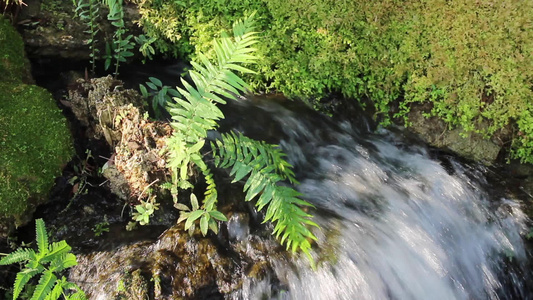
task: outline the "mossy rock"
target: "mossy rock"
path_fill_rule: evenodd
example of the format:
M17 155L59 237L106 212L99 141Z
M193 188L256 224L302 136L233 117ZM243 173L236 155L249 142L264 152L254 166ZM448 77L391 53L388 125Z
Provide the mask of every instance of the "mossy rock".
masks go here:
M54 183L55 178L60 174L62 166L67 163L73 154L73 147L70 133L64 117L59 110L49 92L42 88L22 83L8 83L0 81L0 145L0 219L9 220L14 218L17 224L24 224L28 215L37 205L45 201L48 193Z
M16 82L18 81L31 82L29 63L24 54L24 45L21 37L7 19L0 15L0 82Z

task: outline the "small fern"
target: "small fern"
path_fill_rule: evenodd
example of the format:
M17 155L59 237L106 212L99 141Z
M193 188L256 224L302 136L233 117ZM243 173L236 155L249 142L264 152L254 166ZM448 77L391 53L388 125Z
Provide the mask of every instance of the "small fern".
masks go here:
M0 261L0 265L7 265L15 263L26 262L25 267L17 274L14 285L13 292L13 300L17 299L30 280L36 275L41 274L38 283L33 292L31 299L58 299L63 295L64 299L87 299L84 293L76 284L68 282L64 276L58 279L57 274L77 264L76 258L74 254L70 253L71 248L65 241L49 244L45 225L43 219L36 219L36 237L38 250L37 254L33 249L25 248L20 248L4 257ZM67 290L73 290L74 294L66 294Z

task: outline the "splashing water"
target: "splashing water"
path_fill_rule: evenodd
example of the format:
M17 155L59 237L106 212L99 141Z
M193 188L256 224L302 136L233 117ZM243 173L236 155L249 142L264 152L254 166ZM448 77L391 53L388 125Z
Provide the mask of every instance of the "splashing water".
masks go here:
M262 280L248 279L241 290L231 295L233 299L484 299L527 298L524 282L517 280L527 258L521 236L526 229L524 223L526 218L515 201L504 198L495 198L484 190L486 184L482 167L465 166L449 158L446 168L439 161L432 159L423 146L410 145L403 139L387 131L374 134L362 133L346 124L339 126L289 110L280 106L258 102L263 114L273 118L264 124L246 124L238 123L237 129L251 135L277 128L283 137L281 144L298 173L301 181L299 188L307 200L316 205L315 220L322 228L316 231L318 244L315 257L319 262L317 271L312 270L305 260L293 262L273 260L275 276L283 288L274 288L272 276ZM508 270L508 260L514 261L519 271ZM509 281L513 286L507 287Z
M458 162L449 156L434 158L430 151L399 133L382 130L372 134L363 120L355 128L347 123L337 124L317 113L300 107L293 102L276 102L255 98L227 105L221 131L238 130L251 137L281 144L301 183L298 188L316 208L310 212L321 228L314 231L318 238L313 254L317 263L317 270L312 270L305 258L292 258L276 252L279 244L255 226L257 215L234 211L226 225L228 239L190 237L177 226L168 229L155 241L145 241L90 253L79 257L80 264L71 270L70 279L78 283L94 299L113 299L125 274L135 274L139 269L147 287L152 276L154 299L192 298L197 299L379 299L531 299L533 283L529 262L531 255L525 247L522 237L527 230L527 218L521 210L518 202L487 182L487 168ZM120 245L120 235L111 235L113 245ZM222 253L220 244L229 249Z

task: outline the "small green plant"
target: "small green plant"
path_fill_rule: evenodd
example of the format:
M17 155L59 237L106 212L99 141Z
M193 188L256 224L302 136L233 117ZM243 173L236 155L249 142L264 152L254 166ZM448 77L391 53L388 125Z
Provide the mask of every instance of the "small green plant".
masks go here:
M97 42L96 36L99 31L98 23L99 11L99 0L79 0L79 1L75 10L76 14L78 15L82 22L86 24L89 29L84 32L89 34L90 36L89 40L87 40L87 43L91 52L90 54L91 70L93 74L95 72L96 62L98 58L99 49L95 47Z
M36 219L36 237L38 250L37 254L32 248L19 248L12 253L7 255L0 260L0 265L7 265L21 262L25 262L24 268L17 274L14 285L13 296L13 300L17 299L25 287L30 286L29 282L34 277L40 273L40 277L38 283L32 294L32 299L59 299L62 295L64 299L86 299L85 293L75 284L67 281L64 276L58 277L61 272L77 264L76 256L70 252L71 248L65 241L49 244L45 225L43 219Z
M154 202L155 203L149 202L141 201L141 204L135 206L136 212L133 213L133 219L138 222L142 225L145 225L149 223L149 219L151 215L153 215L154 211L159 209L159 204Z
M195 221L200 218L200 229L204 237L207 233L208 229L211 229L214 233L218 233L218 225L215 221L227 221L227 218L220 212L216 210L210 210L200 209L199 203L197 198L195 194L191 193L190 198L191 208L185 205L180 203L176 203L175 206L177 209L181 210L180 217L178 220L178 223L186 221L184 226L185 230L189 230L190 235L195 231Z
M127 35L127 30L125 27L123 5L123 0L106 0L106 3L109 8L109 12L107 18L116 29L111 43L107 43L106 46L105 64L104 65L106 70L109 69L113 61L115 62L115 68L114 72L115 78L119 73L119 66L121 62L126 62L126 58L130 57L134 55L130 50L134 49L133 35Z
M139 50L144 57L149 59L151 60L152 59L152 55L155 55L155 50L153 46L152 47L153 43L158 39L155 37L149 37L143 34L140 35L136 37L135 36L135 40L139 46ZM145 58L142 63L146 62Z
M106 232L109 232L109 223L107 219L107 216L104 216L104 221L101 222L96 224L95 225L93 229L94 235L97 237L102 235Z
M146 86L140 84L139 88L143 97L146 99L151 99L150 102L156 118L159 118L161 115L161 110L171 101L172 97L177 97L180 95L177 90L168 86L163 86L162 82L158 79L154 77L149 77L149 82L146 82Z

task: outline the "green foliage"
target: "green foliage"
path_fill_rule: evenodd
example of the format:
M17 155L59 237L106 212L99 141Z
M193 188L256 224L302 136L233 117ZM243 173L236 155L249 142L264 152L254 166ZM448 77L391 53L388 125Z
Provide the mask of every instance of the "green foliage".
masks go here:
M489 137L511 124L516 132L513 143L513 156L519 158L524 162L533 162L532 152L533 148L530 111L533 95L533 32L530 27L530 20L533 13L533 4L529 1L506 1L495 3L484 1L474 2L463 0L457 0L449 4L442 1L413 5L413 10L424 14L417 20L416 27L425 29L422 36L410 36L409 40L418 40L420 46L410 50L410 55L424 57L413 71L405 85L405 102L432 103L431 115L440 117L452 127L461 127L467 132L477 132Z
M237 22L233 26L235 42L225 33L220 41L214 40L214 47L217 54L217 64L212 64L203 53L199 55L202 64L192 62L194 70L188 71L196 88L182 78L181 82L185 88L177 88L184 99L174 98L175 103L169 103L169 111L174 121L170 123L175 131L168 143L169 153L169 162L168 166L173 172L173 183L177 186L187 185L188 170L191 163L199 167L202 172L207 172L207 165L203 162L200 150L204 145L207 132L216 128L218 120L223 119L223 114L215 103L226 104L221 95L231 99L236 99L236 94L246 91L249 86L232 71L238 71L252 74L251 70L238 65L240 63L249 63L256 60L255 56L249 54L255 50L249 46L256 43L255 32L251 31L253 27L253 19L249 17L243 21Z
M29 283L31 279L40 274L38 283L33 292L31 299L58 299L62 296L66 299L86 299L84 292L75 284L67 281L64 276L58 277L61 272L77 264L76 258L74 254L70 253L71 248L65 241L49 244L45 225L43 219L36 219L36 238L38 249L38 253L29 248L20 248L4 257L0 261L0 265L7 265L15 263L25 263L24 267L17 275L14 285L13 300L17 299L23 290ZM75 291L71 294L66 292L70 290Z
M93 229L94 235L97 237L102 235L106 232L109 232L109 225L110 225L107 219L107 216L104 216L104 220L102 222L95 224L94 228Z
M99 50L96 46L97 41L96 36L100 30L99 30L98 26L99 8L99 4L100 4L98 0L79 0L76 7L75 11L81 20L83 22L87 25L88 29L84 32L89 34L91 36L87 42L91 51L90 56L92 74L95 72L96 59L97 61Z
M156 49L163 52L189 56L198 62L200 53L214 54L207 51L210 42L206 37L217 36L222 28L239 18L248 10L257 10L260 17L257 26L263 37L256 46L258 57L258 74L249 74L244 78L252 87L267 90L275 89L289 96L318 99L332 91L342 92L345 96L360 99L368 98L373 102L377 118L385 124L390 123L391 108L399 107L395 115L408 121L408 113L413 104L429 103L428 116L437 116L453 127L462 127L466 132L478 132L490 137L509 125L515 130L511 154L525 162L533 162L533 135L528 118L533 94L533 32L530 21L533 14L533 2L527 0L505 1L434 0L416 1L381 0L377 1L256 0L178 1L142 0L139 5L142 16L140 21L147 35L159 39Z
M172 97L177 97L180 95L177 90L168 86L163 86L162 82L158 79L153 77L149 77L149 82L146 82L146 86L140 84L139 88L143 97L146 99L152 99L148 101L150 101L156 118L159 118L161 115L161 110L171 101Z
M127 30L125 27L123 5L123 0L105 0L109 10L107 18L115 28L115 31L112 43L106 43L105 66L105 70L109 69L113 60L114 60L115 64L114 76L118 76L118 70L121 62L126 62L126 58L130 57L134 55L131 51L134 48L133 35L127 35Z
M291 166L282 158L285 156L277 146L250 139L240 134L222 134L222 139L212 143L213 154L216 166L224 168L231 168L230 176L234 176L234 183L248 176L243 189L246 193L245 200L250 201L259 195L256 205L259 211L267 207L266 215L264 222L275 222L274 234L280 239L282 245L286 240L286 247L294 252L298 249L310 257L310 252L311 245L309 240L317 239L305 225L318 226L317 224L308 219L312 217L298 206L313 206L307 202L298 198L301 194L289 187L278 184L283 180L288 180L292 183L296 183Z
M156 40L156 39L157 38L153 37L150 38L142 34L134 38L139 46L139 50L144 57L150 59L154 58L151 56L155 54L155 50L152 45ZM145 62L145 60L142 61Z
M239 93L246 92L249 87L234 71L250 74L255 73L242 65L251 63L257 60L252 47L257 42L253 14L243 20L236 21L233 26L233 38L224 33L220 34L223 38L214 40L215 64L202 53L198 55L199 62L192 62L193 70L188 71L194 85L182 79L183 88L177 88L181 97L176 97L168 105L172 120L173 134L167 141L168 162L167 167L171 170L172 178L171 192L174 198L175 207L182 210L178 222L185 222L185 229L193 232L198 220L201 233L205 236L209 230L218 233L218 221L227 221L226 217L217 209L217 192L212 173L203 158L201 151L205 144L207 132L218 128L218 121L224 117L217 105L227 103L222 97L236 100ZM278 147L233 134L227 135L212 145L217 167L232 168L231 175L235 175L237 181L249 176L244 188L247 193L245 200L250 201L261 192L257 205L260 210L267 206L265 222L276 222L274 234L293 251L301 250L312 260L309 252L311 245L309 239L316 239L306 225L316 225L298 205L311 206L297 197L301 195L292 188L280 184L282 180L297 183L290 165L283 159L284 155ZM191 207L177 202L178 190L192 187L189 178L193 169L199 170L205 178L207 186L201 206L194 192L190 196ZM152 81L153 87L160 87L161 83ZM139 205L137 219L149 214L140 214Z
M152 214L158 209L159 204L157 203L146 202L142 201L141 204L135 206L137 213L136 211L133 215L133 219L138 222L142 225L145 225L149 223L149 219Z

